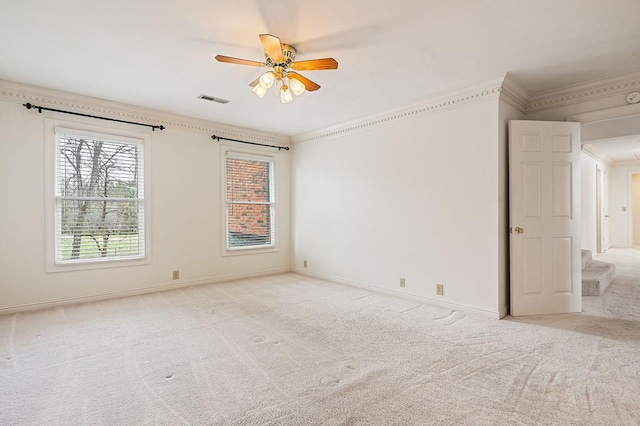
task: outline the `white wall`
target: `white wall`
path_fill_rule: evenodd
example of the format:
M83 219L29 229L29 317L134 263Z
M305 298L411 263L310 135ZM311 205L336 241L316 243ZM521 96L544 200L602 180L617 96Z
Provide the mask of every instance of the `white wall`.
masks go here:
M610 169L609 190L609 205L610 225L611 247L629 247L633 245L632 236L632 213L633 211L632 200L630 196L631 186L631 178L633 173L640 173L640 162L632 162L628 163L617 163Z
M497 316L500 310L498 293L501 271L499 218L504 214L504 194L500 194L500 161L498 137L498 99L494 97L436 113L419 113L354 132L323 139L297 143L293 146L293 267L301 272L408 294L475 308ZM445 296L435 296L436 282L445 284ZM399 288L399 277L406 277L406 288ZM303 260L308 260L308 269L303 268Z
M635 116L623 117L615 119L590 123L586 123L582 125L582 141L585 142L596 140L607 139L631 136L640 134L640 116L636 115Z
M496 87L469 96L469 92L409 113L392 116L357 128L296 144L292 153L271 151L278 157L278 252L240 256L222 256L222 233L220 147L209 138L212 129L223 125L172 118L179 124L152 134L152 264L145 266L46 274L44 256L44 119L52 113L37 114L19 106L27 99L47 99L52 91L30 98L0 94L0 212L0 312L55 302L167 288L290 269L352 283L370 285L384 291L399 292L498 315L505 313L508 302L508 245L507 138L506 123L511 119L565 120L566 116L625 105L623 93L524 115L496 96ZM630 225L616 209L629 200L619 194L610 198L613 245ZM623 184L620 170L611 170L610 189ZM149 114L149 110L127 106L127 117ZM435 282L445 283L445 296L435 296ZM181 269L181 281L171 280L172 269ZM595 135L604 130L596 125L588 130ZM407 288L399 288L398 278L406 278ZM246 129L229 129L236 137ZM91 119L73 118L79 122L95 123ZM308 260L309 268L302 268L302 260ZM295 161L290 175L290 155ZM122 125L108 124L117 130Z
M596 187L597 183L596 172L598 166L602 171L604 179L604 173L610 174L609 166L607 163L588 154L583 152L581 156L581 183L582 217L582 248L592 251L593 256L597 256L597 234ZM603 185L602 203L602 207L606 214L607 209L606 205L607 193L607 188ZM607 232L604 226L602 232ZM609 248L605 246L605 250Z
M0 254L0 313L22 308L45 306L50 302L90 299L106 295L167 288L175 286L201 283L256 274L290 270L290 160L288 151L267 151L277 157L276 182L278 197L278 251L274 253L222 256L222 228L220 143L213 141L205 127L168 125L166 130L151 132L151 157L145 160L150 161L152 178L149 183L151 191L152 263L148 265L45 274L45 117L52 117L111 128L115 131L126 128L145 132L144 128L45 112L41 114L25 109L18 101L0 100ZM173 269L180 269L180 281L172 281Z

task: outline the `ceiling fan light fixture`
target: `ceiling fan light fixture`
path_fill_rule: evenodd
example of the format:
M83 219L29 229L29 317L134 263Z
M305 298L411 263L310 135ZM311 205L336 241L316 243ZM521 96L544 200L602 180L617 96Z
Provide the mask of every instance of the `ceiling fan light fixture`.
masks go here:
M262 100L267 92L268 88L266 88L260 84L257 84L252 90L254 94L260 98Z
M268 71L261 75L259 79L259 85L263 86L265 89L269 89L274 83L276 78L275 73L271 71Z
M272 69L259 76L250 85L253 91L262 100L269 89L274 85L280 89L280 98L282 103L292 103L294 95L299 96L306 91L313 92L320 89L320 85L297 73L297 71L322 70L338 69L338 62L332 58L327 58L296 61L296 49L292 46L282 42L279 38L269 34L260 34L259 37L264 49L265 61L261 62L221 55L216 55L215 59L219 62L257 67L267 67Z
M290 103L293 101L293 96L287 85L283 85L281 89L281 102L285 104Z
M294 78L290 78L289 81L289 85L291 89L291 90L296 96L300 96L305 90L305 86L298 80Z

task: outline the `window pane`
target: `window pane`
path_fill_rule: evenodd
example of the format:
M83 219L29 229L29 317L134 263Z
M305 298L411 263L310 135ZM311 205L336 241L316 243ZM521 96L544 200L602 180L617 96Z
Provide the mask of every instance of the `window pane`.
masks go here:
M227 200L231 201L270 202L271 198L270 184L269 180L270 176L270 162L266 161L252 160L233 158L227 158Z
M138 158L140 154L138 145L132 144L77 138L65 138L60 138L60 157L58 175L58 194L67 197L98 197L137 198L139 194Z
M269 160L263 160L252 158L240 158L234 156L226 158L227 231L227 248L268 246L274 244L273 236L274 228L274 213L273 162Z
M141 239L142 230L139 226L139 210L138 201L99 201L59 200L61 240L60 240L59 261L111 257L128 257L140 255Z
M142 146L138 144L79 137L58 136L58 156L56 166L56 263L72 263L77 261L114 259L121 258L144 257L144 219L142 157Z
M272 243L271 236L271 210L270 205L256 204L230 204L228 207L228 248L250 246L268 245Z

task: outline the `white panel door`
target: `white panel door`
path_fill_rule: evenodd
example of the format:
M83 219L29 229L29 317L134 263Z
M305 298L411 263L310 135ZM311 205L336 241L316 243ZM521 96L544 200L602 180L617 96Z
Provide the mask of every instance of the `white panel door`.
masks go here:
M509 121L509 146L510 228L511 315L518 316L576 312L581 312L581 289L580 158L580 123L527 121Z

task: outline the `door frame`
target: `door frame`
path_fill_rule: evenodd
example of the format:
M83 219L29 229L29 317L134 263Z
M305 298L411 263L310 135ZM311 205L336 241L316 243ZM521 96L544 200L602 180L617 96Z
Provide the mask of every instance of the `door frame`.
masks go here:
M602 201L602 170L598 164L596 164L596 207L596 253L603 253L603 228Z
M612 120L623 119L635 116L640 115L640 103L633 105L626 105L612 108L608 108L587 112L569 115L564 117L564 121L580 122L581 126L581 135L584 134L582 130L583 126L587 124L595 125L601 122L606 122ZM508 282L507 291L508 295L511 291L511 273L507 268L507 278ZM508 311L511 315L512 306L511 305L511 298L507 296ZM509 269L510 259L510 246L507 250L507 266ZM607 240L611 245L610 236L610 225L608 225L605 230L609 234ZM581 145L589 144L589 140L581 140ZM508 202L507 205L508 216L510 219L510 207ZM609 204L608 188L605 202ZM509 187L509 173L507 173L507 188ZM521 119L524 120L528 119L525 114ZM509 198L509 190L507 189L506 197ZM508 232L507 242L511 239ZM507 140L507 151L509 144L509 137ZM507 168L509 155L507 153ZM561 117L558 121L563 121ZM630 201L630 193L628 197ZM626 204L629 206L630 202Z

